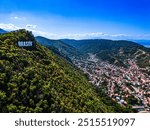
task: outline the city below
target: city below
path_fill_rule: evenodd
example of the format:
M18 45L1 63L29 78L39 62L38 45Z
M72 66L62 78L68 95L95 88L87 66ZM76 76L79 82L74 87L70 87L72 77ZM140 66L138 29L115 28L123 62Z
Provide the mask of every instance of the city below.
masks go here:
M132 104L132 108L137 110L139 112L150 112L150 88L149 90L150 82L150 77L147 73L149 68L142 69L138 67L134 59L127 59L125 64L129 64L127 68L123 67L121 67L111 64L106 61L103 61L95 57L97 56L93 54L88 53L89 56L85 58L75 58L73 59L73 63L79 68L86 74L87 74L89 78L89 82L90 82L98 87L102 87L104 86L105 93L107 93L112 99L116 101L120 104L124 106L128 105L128 103ZM106 89L105 85L106 86L108 87Z

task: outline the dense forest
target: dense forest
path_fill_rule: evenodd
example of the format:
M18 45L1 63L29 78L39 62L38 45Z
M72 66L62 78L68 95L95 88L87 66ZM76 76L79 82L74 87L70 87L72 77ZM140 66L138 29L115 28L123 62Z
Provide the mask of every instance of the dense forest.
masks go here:
M23 30L16 31L4 34L0 34L0 112L132 112L130 106L126 108L121 106L115 102L105 95L103 93L100 89L96 88L89 83L86 77L82 72L72 65L63 59L57 56L48 49L44 47L37 43L34 37L30 31ZM33 47L20 47L17 45L18 41L33 41Z

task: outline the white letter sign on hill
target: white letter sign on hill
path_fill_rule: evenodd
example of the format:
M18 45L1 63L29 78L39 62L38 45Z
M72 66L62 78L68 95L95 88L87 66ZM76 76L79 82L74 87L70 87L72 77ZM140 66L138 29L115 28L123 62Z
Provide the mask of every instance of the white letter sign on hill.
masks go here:
M32 46L32 41L18 41L18 46L23 47L27 47Z

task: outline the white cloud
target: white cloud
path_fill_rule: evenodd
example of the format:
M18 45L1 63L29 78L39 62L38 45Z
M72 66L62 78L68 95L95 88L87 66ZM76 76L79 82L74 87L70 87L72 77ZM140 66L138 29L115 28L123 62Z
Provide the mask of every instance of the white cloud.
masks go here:
M26 20L26 18L25 17L15 16L11 16L10 19L13 20Z
M52 39L78 39L76 40L84 39L106 39L119 40L123 40L138 39L146 39L144 40L148 39L146 40L150 39L150 34L139 34L135 35L119 34L112 34L112 35L99 32L93 33L82 33L76 34L78 33L74 34L56 34L48 32L46 32L38 30L30 29L30 31L32 31L36 36L38 35L46 37Z
M37 25L27 24L26 27L28 29L36 29L37 27Z
M37 27L37 25L28 24L25 26L17 26L11 23L7 24L3 23L0 23L0 28L12 31L13 30L22 29L23 28L29 30L36 29Z
M0 28L7 30L15 30L20 29L20 27L13 25L15 24L10 23L8 24L0 23Z
M89 38L95 39L93 38L97 39L95 38L100 38L108 36L109 35L101 32L97 32L95 33L85 33L73 34L61 35L60 34L61 38L66 38L79 39L91 39Z
M106 34L101 32L98 32L94 33L88 33L76 34L72 34L62 35L58 36L61 38L65 38L78 39L106 39L119 40L123 40L138 39L146 39L144 40L148 39L146 40L150 39L150 34L137 34L133 35L123 34Z
M129 37L131 35L121 34L114 34L110 36L114 37Z
M37 36L41 36L46 37L52 39L59 39L60 38L59 35L53 33L41 31L39 30L35 30L31 29L29 30L33 32L33 34L35 34Z
M122 40L127 40L134 39L136 40L141 39L150 40L150 34L139 34L135 35L119 34L108 34L100 32L84 33L68 34L56 34L40 30L36 27L38 26L33 24L29 24L22 26L18 26L14 24L10 23L9 24L1 23L0 24L0 28L2 28L2 29L10 31L14 30L23 29L23 28L33 32L33 34L37 36L40 35L38 36L42 36L52 39L61 39L65 38L72 39L105 39Z

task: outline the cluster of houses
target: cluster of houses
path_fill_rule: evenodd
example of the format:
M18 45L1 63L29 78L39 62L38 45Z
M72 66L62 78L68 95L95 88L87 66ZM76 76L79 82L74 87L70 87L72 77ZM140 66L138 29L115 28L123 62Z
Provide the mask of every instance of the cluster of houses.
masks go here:
M99 87L103 84L104 80L107 87L107 92L109 96L116 100L119 104L125 105L129 104L124 100L126 99L132 95L133 96L140 102L142 102L141 106L133 106L134 109L142 110L146 110L148 111L150 107L150 95L148 90L150 89L150 76L142 71L136 64L137 63L133 60L135 59L129 59L126 61L130 66L127 68L121 67L114 65L108 63L97 59L95 56L96 55L91 55L87 58L79 59L74 59L74 61L73 61L76 66L84 71L84 73L88 74L90 82L98 87Z

